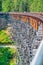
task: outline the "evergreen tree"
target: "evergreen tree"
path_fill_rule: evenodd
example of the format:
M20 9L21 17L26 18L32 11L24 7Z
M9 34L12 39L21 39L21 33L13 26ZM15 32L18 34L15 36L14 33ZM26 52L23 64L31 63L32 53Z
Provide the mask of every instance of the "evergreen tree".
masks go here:
M7 12L10 11L10 0L3 0L2 3L2 10L3 12Z
M33 12L43 12L43 0L33 0L33 2L30 7L30 11Z
M0 11L2 11L2 0L0 0Z
M25 12L23 11L30 12L28 11L33 12L43 12L43 0L0 0L0 12L2 10L4 12L11 12L9 11L14 12L14 11L17 12Z

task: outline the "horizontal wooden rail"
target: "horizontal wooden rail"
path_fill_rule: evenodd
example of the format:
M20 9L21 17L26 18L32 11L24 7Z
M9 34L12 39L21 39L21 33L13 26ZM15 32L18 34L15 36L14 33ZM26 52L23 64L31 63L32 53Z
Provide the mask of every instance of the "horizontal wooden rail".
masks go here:
M43 13L38 12L40 13L38 13L26 12L21 13L23 12L9 12L3 13L5 12L0 12L0 14L7 14L20 16L26 16L35 18L39 19L43 24Z

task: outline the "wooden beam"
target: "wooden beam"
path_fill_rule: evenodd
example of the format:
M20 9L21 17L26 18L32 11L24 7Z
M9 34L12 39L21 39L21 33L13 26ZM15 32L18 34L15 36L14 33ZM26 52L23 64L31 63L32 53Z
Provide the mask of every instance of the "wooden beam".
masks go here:
M35 20L35 29L38 30L38 22L39 21Z
M35 30L38 30L38 21L35 19L30 17L30 23Z
M43 35L43 22L42 24L42 37Z
M27 22L28 17L26 16L22 16L21 19L22 21Z

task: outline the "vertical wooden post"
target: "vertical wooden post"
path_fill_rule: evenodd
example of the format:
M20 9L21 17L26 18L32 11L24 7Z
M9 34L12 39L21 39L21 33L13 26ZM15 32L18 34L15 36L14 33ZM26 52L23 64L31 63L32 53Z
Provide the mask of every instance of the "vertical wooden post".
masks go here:
M42 37L43 35L43 23L41 23L42 25Z
M35 30L38 30L38 23L37 19L31 18L30 19L30 23Z
M37 19L35 25L36 23L35 27L37 31L38 29L38 22Z

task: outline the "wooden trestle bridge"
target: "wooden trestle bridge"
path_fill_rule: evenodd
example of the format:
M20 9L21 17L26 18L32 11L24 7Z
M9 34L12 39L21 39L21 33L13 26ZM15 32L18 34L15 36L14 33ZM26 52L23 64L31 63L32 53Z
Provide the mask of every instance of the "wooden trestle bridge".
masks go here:
M0 12L0 14L9 14L10 15L17 20L21 20L25 22L30 22L30 23L35 30L37 31L40 24L42 25L42 34L40 35L43 35L43 13L40 12L38 13L26 12L23 13L15 12L4 13Z
M15 12L11 13L13 12L4 13L0 12L1 15L5 14L3 15L9 15L13 17L13 18L17 20L21 20L26 23L27 22L29 22L32 27L37 31L38 31L40 25L42 25L42 34L41 34L43 37L43 13L39 12L41 13L37 13L33 12L35 13L30 12L18 13L20 12ZM43 55L42 50L42 48L43 44L41 45L40 45L38 54L37 55L36 57L35 55L35 61L34 63L34 59L32 63L32 64L29 65L40 65L42 57L41 55ZM37 58L41 59L40 60L40 62L39 64L39 61L37 61L38 59ZM42 41L42 43L43 43L43 42ZM41 53L40 54L40 52L41 52Z

